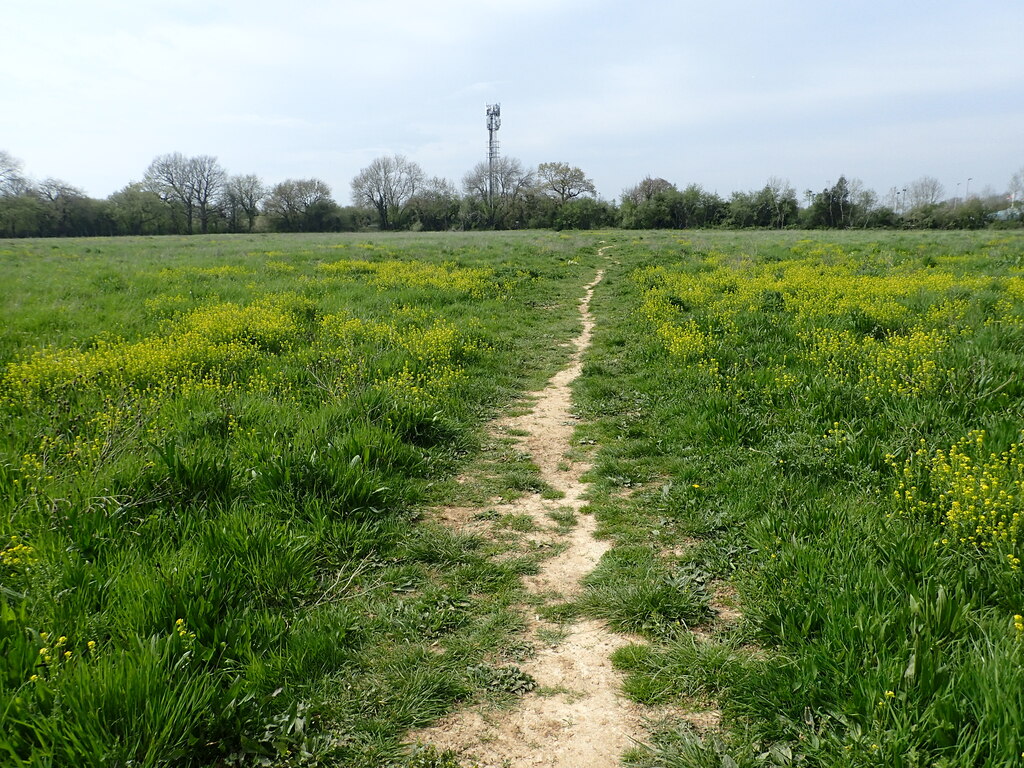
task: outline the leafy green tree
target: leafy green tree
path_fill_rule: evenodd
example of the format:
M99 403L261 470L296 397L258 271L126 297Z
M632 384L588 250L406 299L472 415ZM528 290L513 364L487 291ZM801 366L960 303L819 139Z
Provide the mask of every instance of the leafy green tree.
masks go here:
M796 218L798 207L794 190L784 181L773 176L761 190L748 192L734 192L730 198L728 220L730 226L742 228L750 227L773 228L781 228Z
M105 201L91 199L81 190L65 182L52 178L43 180L34 192L44 204L47 212L40 235L64 237L77 236L94 236L115 234L116 230L108 205Z
M616 226L619 220L617 208L605 201L592 199L588 197L583 197L574 200L570 200L559 208L556 215L554 224L555 228L560 230L567 229L586 230L605 227Z
M434 177L425 183L423 187L410 200L408 204L410 218L415 228L433 231L444 231L452 228L459 217L460 203L458 193L453 183L444 178Z
M596 195L596 190L593 183L580 168L559 162L549 162L539 164L537 171L537 187L544 193L551 196L563 205L568 201L583 195Z
M340 226L333 217L337 217L337 206L331 196L330 187L320 179L288 179L274 186L270 191L263 204L263 212L274 230L287 232L320 231L335 229Z
M337 226L337 231L352 232L367 230L373 223L374 215L364 208L353 206L338 206L335 211Z
M896 228L899 224L899 217L894 209L884 204L880 204L868 210L863 219L863 227L868 228Z
M729 204L716 194L705 190L696 184L691 184L681 191L670 185L655 192L647 199L636 205L628 196L624 198L621 213L621 226L628 228L648 229L667 228L698 228L719 226L728 218Z
M553 228L557 226L557 218L560 211L564 206L558 200L535 187L527 192L523 200L521 211L517 217L516 227L523 227L531 229L546 228Z
M646 202L650 201L656 193L676 189L674 185L662 178L654 178L647 176L635 185L623 191L621 197L623 204L629 203L635 206L639 206Z
M933 229L942 228L948 218L944 210L944 206L938 203L920 204L913 207L902 217L902 224L905 228L920 229Z
M682 195L674 186L655 192L648 198L636 203L629 199L623 200L621 222L623 227L635 229L647 229L670 228L675 227L674 212L681 205Z
M32 189L19 194L11 194L0 197L0 235L12 238L41 236L45 229L48 213L46 205Z
M306 209L303 231L318 232L328 232L339 231L343 228L339 207L333 199L322 199L314 202Z
M757 194L752 192L745 192L735 191L730 197L728 222L731 227L740 228L763 226L762 218L759 214Z
M809 227L844 228L850 226L854 212L849 183L845 176L841 175L835 184L812 196L812 201L806 212L805 224Z
M133 182L108 197L109 213L119 234L132 235L147 235L168 234L178 232L177 220L181 220L181 213L176 202L168 203L157 193L141 182Z
M635 185L624 190L620 196L621 204L619 211L620 223L622 227L632 229L666 227L670 226L667 200L678 194L677 187L664 179L647 176Z
M674 228L698 228L722 226L728 214L728 204L716 193L707 191L698 185L690 184L680 194L680 198L672 205Z

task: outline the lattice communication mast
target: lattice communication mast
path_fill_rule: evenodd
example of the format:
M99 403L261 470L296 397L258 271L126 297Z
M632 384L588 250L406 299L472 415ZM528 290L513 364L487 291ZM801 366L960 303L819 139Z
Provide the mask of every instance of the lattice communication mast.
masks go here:
M495 168L499 155L499 144L496 135L500 127L500 104L487 105L486 112L489 138L488 147L488 205L493 207L493 197L495 182Z

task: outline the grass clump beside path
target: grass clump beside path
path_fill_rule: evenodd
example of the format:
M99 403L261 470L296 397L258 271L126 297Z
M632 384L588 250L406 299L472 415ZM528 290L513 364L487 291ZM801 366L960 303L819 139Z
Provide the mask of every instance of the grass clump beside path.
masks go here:
M799 233L645 233L621 244L592 307L599 320L595 345L576 388L584 425L579 437L602 445L593 475L600 529L616 541L582 601L583 609L651 639L615 654L632 696L647 703L677 703L721 712L723 730L704 733L671 723L653 731L651 744L630 754L634 766L1001 766L1020 765L1024 751L1024 613L1023 465L1024 239L1020 235L848 233L810 239Z
M480 540L418 520L417 508L451 495L455 470L481 451L480 425L490 413L546 379L568 356L562 344L578 327L576 300L594 269L594 238L511 233L507 235L214 237L0 242L5 287L0 304L0 752L4 765L381 765L394 758L404 730L427 723L482 687L519 619L512 610L524 561L492 561Z

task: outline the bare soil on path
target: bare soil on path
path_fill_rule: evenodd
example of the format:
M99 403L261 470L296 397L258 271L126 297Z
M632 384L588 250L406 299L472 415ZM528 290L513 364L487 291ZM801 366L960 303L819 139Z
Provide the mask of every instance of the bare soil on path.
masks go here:
M622 676L611 666L610 655L614 650L636 639L609 632L600 621L582 620L568 626L548 623L539 617L527 615L530 639L540 650L520 667L537 681L537 689L523 697L512 710L481 704L450 716L430 728L411 734L410 739L455 752L466 762L484 768L531 766L605 768L619 765L619 757L643 736L643 710L620 694ZM600 270L579 305L584 329L572 342L575 348L569 365L553 377L543 390L532 395L532 409L526 414L496 421L494 431L514 436L522 451L529 453L548 484L565 495L552 501L535 494L497 507L499 514L530 515L535 530L523 535L535 543L560 546L561 551L541 564L539 573L523 580L528 591L554 603L577 595L583 578L592 571L611 544L594 538L595 520L583 512L585 485L579 480L589 465L569 458L574 422L570 385L582 371L582 357L590 343L594 323L589 308L594 289L604 275ZM448 525L473 525L475 510L444 510L440 516ZM568 530L553 523L550 513L565 515L571 512L577 523Z

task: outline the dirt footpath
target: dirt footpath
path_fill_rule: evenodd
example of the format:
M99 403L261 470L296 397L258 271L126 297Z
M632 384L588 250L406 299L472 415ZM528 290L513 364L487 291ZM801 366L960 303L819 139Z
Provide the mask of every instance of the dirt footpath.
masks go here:
M564 635L554 645L539 643L541 650L521 668L537 680L538 689L522 698L511 712L482 706L451 715L431 728L412 734L410 739L457 752L467 762L485 768L529 766L605 768L619 765L619 757L643 735L641 709L620 694L621 676L611 667L610 653L634 639L609 632L600 621L583 620L569 626L549 624L538 617L527 616L531 639ZM594 322L589 309L592 293L604 274L599 272L579 304L584 329L573 342L575 350L568 366L553 377L542 391L535 393L531 412L496 422L495 432L515 435L521 450L530 454L548 484L566 495L560 500L544 500L537 494L497 507L498 513L529 514L537 527L531 538L564 546L563 551L543 562L539 574L525 578L526 589L554 603L572 597L580 590L581 579L592 571L610 544L594 539L594 517L581 513L585 488L579 478L589 467L567 457L574 428L570 386L582 371L582 357L590 343ZM571 511L578 522L567 532L560 532L548 514Z

